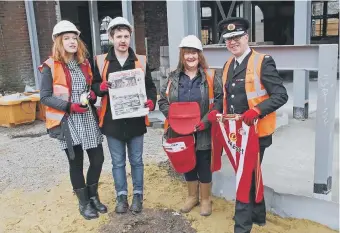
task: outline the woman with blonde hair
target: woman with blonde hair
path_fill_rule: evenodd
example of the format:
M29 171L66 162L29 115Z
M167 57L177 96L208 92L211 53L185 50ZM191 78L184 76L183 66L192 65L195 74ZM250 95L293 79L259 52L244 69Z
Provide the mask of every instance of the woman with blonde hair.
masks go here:
M196 102L200 105L201 122L195 127L196 167L192 170L184 174L187 183L188 191L188 196L186 201L180 211L186 213L190 212L195 206L199 204L199 193L201 197L201 205L200 214L203 216L209 216L212 211L210 196L211 188L212 173L210 168L211 164L211 143L210 124L208 120L209 111L215 110L222 111L222 92L221 77L216 75L214 70L209 69L204 56L201 42L195 35L190 35L182 39L180 46L179 61L177 69L169 74L169 76L161 88L159 103L159 109L167 119L170 105L175 102ZM169 127L167 134L167 138L177 137L176 133ZM213 92L214 97L210 100L209 92Z
M103 213L107 213L107 207L100 202L98 195L98 183L100 176L104 159L102 143L103 137L99 129L95 107L96 96L91 89L92 79L92 74L91 67L87 58L87 50L85 45L79 37L80 32L73 23L64 20L56 24L53 30L52 39L54 43L52 50L52 56L43 63L39 68L42 75L40 87L40 93L41 103L46 106L46 127L50 136L59 140L60 148L64 150L67 156L69 164L70 179L75 193L79 201L79 210L81 215L86 219L98 218L98 212ZM83 159L84 149L87 153L89 158L90 164L87 174L86 182L83 173Z

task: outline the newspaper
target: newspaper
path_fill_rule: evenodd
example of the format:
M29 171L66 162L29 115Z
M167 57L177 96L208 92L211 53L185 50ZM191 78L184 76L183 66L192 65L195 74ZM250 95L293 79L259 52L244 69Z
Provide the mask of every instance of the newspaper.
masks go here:
M145 75L142 69L138 68L137 69L127 70L117 72L109 73L108 80L111 84L109 91L109 97L112 115L113 120L117 119L138 117L145 116L149 113L149 108L145 107L145 103L147 99L145 87Z

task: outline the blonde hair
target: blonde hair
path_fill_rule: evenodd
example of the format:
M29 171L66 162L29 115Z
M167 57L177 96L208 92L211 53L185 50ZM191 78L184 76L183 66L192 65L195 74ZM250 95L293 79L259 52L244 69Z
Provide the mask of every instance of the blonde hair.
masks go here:
M177 68L181 70L183 70L185 65L184 54L186 53L190 53L197 52L198 54L198 67L200 67L204 69L207 69L208 67L208 65L202 51L199 50L194 48L180 48L179 59L179 60Z
M62 34L60 35L58 35L55 40L52 49L52 57L55 61L59 61L64 63L68 63L69 62L69 58L66 55L67 52L65 51L62 40ZM77 36L78 47L77 51L74 57L76 61L77 59L78 64L80 64L84 62L87 58L88 54L88 51L84 42L78 37Z

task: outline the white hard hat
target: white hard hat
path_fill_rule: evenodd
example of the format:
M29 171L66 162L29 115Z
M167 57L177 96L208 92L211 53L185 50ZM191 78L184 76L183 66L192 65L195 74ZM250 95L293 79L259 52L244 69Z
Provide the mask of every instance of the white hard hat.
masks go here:
M61 33L66 32L73 32L77 34L78 36L80 35L80 31L78 30L74 24L69 21L65 20L63 20L59 22L54 26L52 36L52 40L54 41L57 36Z
M189 35L185 37L184 37L181 42L179 46L179 48L187 47L188 48L195 48L201 51L203 51L203 47L201 41L194 35Z
M124 25L130 28L131 32L133 29L132 25L128 22L128 20L122 17L117 17L113 19L112 19L109 24L107 29L107 33L110 34L111 29L116 26L120 25Z

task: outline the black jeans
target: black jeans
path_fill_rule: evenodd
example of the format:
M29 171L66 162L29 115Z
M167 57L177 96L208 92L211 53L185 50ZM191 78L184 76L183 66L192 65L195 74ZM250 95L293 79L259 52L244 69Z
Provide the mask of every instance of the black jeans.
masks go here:
M210 166L211 166L211 150L200 150L196 151L196 167L192 170L184 174L186 181L195 181L199 180L201 184L202 183L210 183L212 180L212 174Z
M252 180L250 194L250 203L243 203L239 201L236 201L235 210L235 220L234 233L250 233L252 228L253 223L265 223L266 221L266 210L264 197L262 201L263 202L257 203L255 201L255 172L253 172L252 176ZM260 163L262 164L264 153L266 147L260 147Z
M90 165L87 173L86 184L85 181L83 171L84 152L81 146L82 145L78 145L73 147L75 155L75 159L71 160L67 149L65 149L68 159L70 167L69 168L71 182L74 190L75 189L83 188L87 185L85 184L90 185L98 183L100 176L104 159L103 148L101 144L97 147L86 150L89 158Z

